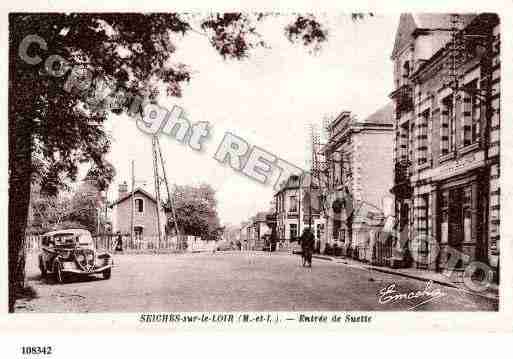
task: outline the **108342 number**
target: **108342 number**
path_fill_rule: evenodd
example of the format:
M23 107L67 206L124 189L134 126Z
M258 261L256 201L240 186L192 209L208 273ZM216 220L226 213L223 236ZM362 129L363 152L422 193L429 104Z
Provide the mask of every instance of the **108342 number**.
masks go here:
M21 349L22 355L50 355L54 352L52 346L22 346Z

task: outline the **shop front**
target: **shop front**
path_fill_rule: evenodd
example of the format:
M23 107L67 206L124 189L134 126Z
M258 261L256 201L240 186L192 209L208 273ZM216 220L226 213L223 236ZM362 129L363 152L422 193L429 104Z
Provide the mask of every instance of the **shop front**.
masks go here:
M475 170L467 174L440 181L435 186L438 205L436 209L435 226L439 243L439 254L431 267L437 271L463 270L464 266L474 260L486 261L486 236L483 235L484 213L483 207L487 196L481 170Z

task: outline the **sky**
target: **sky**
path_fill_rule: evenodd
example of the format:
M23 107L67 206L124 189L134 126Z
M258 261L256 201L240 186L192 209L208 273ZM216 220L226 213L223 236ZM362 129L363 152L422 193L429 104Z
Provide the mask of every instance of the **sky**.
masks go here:
M213 158L225 132L229 131L289 162L305 169L309 155L309 124L321 125L324 115L336 115L345 109L363 119L390 101L388 97L393 87L391 53L399 15L376 16L354 23L347 14L331 15L319 17L327 26L330 36L318 54L312 54L302 46L291 44L283 34L283 28L292 17L286 15L265 21L258 29L271 48L254 50L249 59L240 61L223 59L210 45L205 37L199 34L191 33L177 40L176 60L186 64L192 69L192 80L183 87L183 98L159 98L159 104L171 110L174 104L184 109L190 122L209 121L212 135L204 142L204 151L198 152L166 135L161 135L160 144L165 158L167 175L170 185L209 183L216 189L220 219L223 224L238 224L260 211L269 209L273 194L272 185L263 185L222 165ZM151 138L138 129L134 120L124 116L111 115L106 124L106 129L112 139L112 148L108 157L118 173L107 194L111 201L117 197L118 184L124 181L130 182L130 161L134 159L136 182L154 193Z

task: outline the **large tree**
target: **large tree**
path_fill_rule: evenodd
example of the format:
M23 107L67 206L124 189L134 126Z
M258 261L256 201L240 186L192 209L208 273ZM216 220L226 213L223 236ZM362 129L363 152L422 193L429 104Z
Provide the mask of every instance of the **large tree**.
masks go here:
M181 234L198 236L206 240L217 239L220 223L217 211L217 202L215 196L215 191L209 184L202 184L198 186L185 185L176 187L173 193L172 203L174 206L174 211L179 230ZM174 230L175 226L175 219L169 203L166 203L164 207L167 211L167 226L170 231Z
M248 56L253 48L266 45L257 32L257 23L277 14L252 14L230 13L209 15L161 13L129 14L111 13L10 13L9 18L9 286L9 311L13 311L17 292L23 290L25 274L25 234L30 195L30 185L35 173L41 181L43 190L55 193L68 179L75 180L80 162L92 162L99 168L104 168L104 154L109 150L110 142L102 126L109 113L140 113L140 106L133 107L135 97L156 101L160 88L164 88L168 96L181 96L181 84L191 79L190 71L186 65L173 62L175 48L171 34L200 33L226 59L242 59ZM292 41L297 41L316 50L327 39L326 30L313 15L298 15L283 32ZM42 62L27 61L20 57L20 47L30 34L39 38L23 51L34 61L40 54ZM88 86L70 87L70 77L81 79L80 83ZM66 63L47 61L56 59L55 54L65 59Z

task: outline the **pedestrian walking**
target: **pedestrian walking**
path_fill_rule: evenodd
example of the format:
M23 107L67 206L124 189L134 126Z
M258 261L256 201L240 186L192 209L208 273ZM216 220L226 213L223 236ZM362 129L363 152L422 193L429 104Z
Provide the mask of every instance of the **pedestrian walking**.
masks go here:
M312 265L312 257L315 241L314 235L309 227L308 227L304 229L302 234L300 238L300 242L302 250L302 257L303 261L302 262L303 266L309 265L307 266L311 267Z
M118 235L117 237L115 249L116 252L122 252L123 250L122 236L120 231L118 231L117 234Z

